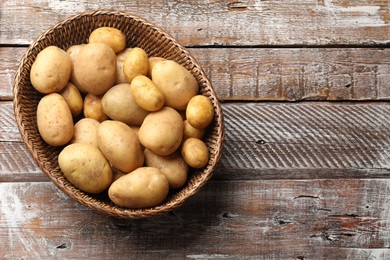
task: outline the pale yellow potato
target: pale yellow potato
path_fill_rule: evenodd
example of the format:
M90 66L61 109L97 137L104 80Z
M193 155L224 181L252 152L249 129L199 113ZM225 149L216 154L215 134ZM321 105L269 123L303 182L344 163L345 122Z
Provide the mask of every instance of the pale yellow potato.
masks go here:
M103 192L105 190L110 186L113 180L113 176L111 168L107 160L99 149L91 145L79 143L67 145L58 156L59 165L61 169L68 181L81 190L85 192L94 194Z
M194 168L201 168L207 165L207 164L209 160L209 152L208 148L205 143L201 140L196 138L189 138L182 143L181 153L183 158L186 163L190 166Z
M147 74L149 70L149 62L147 53L142 49L138 47L134 47L126 57L124 61L123 68L123 72L127 81L127 82L131 83L134 78L139 75L147 75Z
M186 109L186 117L189 124L195 128L202 129L206 128L212 121L214 116L214 109L212 104L210 100L205 96L201 95L197 95L192 98L189 102Z
M94 30L93 30L89 37L89 43L104 43L111 47L114 51L116 53L118 53L125 49L126 45L126 39L125 35L121 30L111 27L100 27Z
M52 146L61 146L67 144L71 139L74 133L74 129L73 118L69 107L64 99L60 94L56 93L52 93L45 96L39 101L37 109L37 124L39 132L44 141L48 144Z
M165 58L161 57L151 57L147 60L149 60L149 68L147 76L150 78L152 77L152 70L154 66L157 62L163 61L167 60Z
M73 117L76 117L82 112L83 108L83 99L78 89L75 85L70 82L67 83L67 84L59 93L65 100L69 107L71 111Z
M144 157L143 150L137 135L131 127L119 121L107 120L99 124L97 138L98 136L98 144L100 149L111 164L120 171L127 173L143 165L144 161Z
M192 137L193 138L195 138L202 139L205 133L205 129L199 129L195 128L189 124L187 120L185 120L184 123L184 135L183 139L185 140Z
M159 169L152 167L141 167L121 177L112 183L108 191L108 195L112 202L119 206L128 208L137 209L152 207L156 206L162 203L167 196L169 191L169 184L167 179L163 173Z
M181 143L183 136L183 121L179 113L175 110L169 107L163 107L162 109L156 112L151 112L145 119L139 130L139 138L141 142L144 147L161 156L165 156L171 154L177 150Z
M198 94L198 85L196 80L194 77L186 68L172 60L167 60L158 62L153 66L152 75L152 80L156 85L163 93L165 98L165 105L173 108L177 110L185 110L187 105L191 98Z
M83 46L80 51L74 63L74 74L76 80L84 90L95 95L101 95L114 85L116 78L116 54L109 46L103 43L90 43Z
M63 50L58 47L54 46L49 46L39 52L36 58L31 67L30 75L30 79L32 84L35 89L41 93L46 94L57 92L61 90L65 87L69 80L71 73L72 67L72 63L70 58L68 54Z
M164 95L150 79L145 76L141 75L134 78L131 83L131 93L136 103L144 110L153 112L159 110L163 107L164 103Z
M87 91L81 87L77 80L76 80L74 72L74 64L77 57L81 49L85 44L81 44L79 45L73 45L68 48L66 52L68 52L67 53L71 59L72 63L72 67L71 74L69 81L75 85L81 93L86 93Z
M126 48L121 52L117 54L117 64L116 77L116 81L115 83L116 85L122 83L131 83L126 80L123 70L123 67L124 61L127 56L131 51L134 48Z
M71 143L82 143L91 145L97 148L99 148L97 138L97 130L99 126L100 122L96 120L91 118L81 118L74 126L74 134Z
M84 116L87 118L91 118L96 120L100 122L101 122L110 118L104 113L102 106L102 95L96 95L89 93L85 96L84 100L83 107Z
M115 120L120 121L132 126L140 126L149 112L141 108L135 101L131 93L131 85L126 83L122 83L114 86L106 92L102 99L102 108L104 113L112 119Z
M174 152L174 153L167 156L160 156L154 153L147 149L145 149L144 152L145 158L145 162L146 166L158 168L162 173L164 173L168 180L170 188L175 189L182 187L185 183L187 179L188 170L189 168L178 151Z

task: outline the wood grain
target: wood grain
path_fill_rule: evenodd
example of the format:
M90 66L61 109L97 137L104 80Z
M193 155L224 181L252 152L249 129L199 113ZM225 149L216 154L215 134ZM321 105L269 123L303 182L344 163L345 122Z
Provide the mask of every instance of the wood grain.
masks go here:
M287 101L310 100L390 100L390 49L365 48L361 49L353 48L338 49L328 48L312 48L308 49L286 48L273 49L253 48L242 48L238 49L224 48L190 48L189 50L202 66L212 82L218 97L221 101L238 100L272 100ZM12 100L12 95L13 78L19 62L27 48L21 48L8 47L0 49L0 100Z
M80 205L65 195L50 183L0 183L0 238L1 243L0 259L77 259L86 255L93 259L143 258L196 259L258 259L259 255L267 259L387 259L390 255L390 213L389 208L390 180L364 180L342 179L338 180L230 181L210 182L203 190L181 207L171 213L144 220L131 221L115 219L98 214Z
M389 23L390 19L388 2L381 0L349 1L341 0L322 0L315 1L299 0L279 2L275 1L246 0L242 1L228 1L210 0L206 4L202 1L165 1L161 0L143 1L136 1L114 0L109 2L100 0L95 1L27 0L6 0L1 2L0 31L0 44L29 44L37 37L39 33L60 21L72 15L89 10L104 9L112 9L120 11L125 11L141 16L162 27L175 36L179 41L188 46L209 45L213 46L228 45L290 45L345 45L349 44L362 45L388 44L390 37Z

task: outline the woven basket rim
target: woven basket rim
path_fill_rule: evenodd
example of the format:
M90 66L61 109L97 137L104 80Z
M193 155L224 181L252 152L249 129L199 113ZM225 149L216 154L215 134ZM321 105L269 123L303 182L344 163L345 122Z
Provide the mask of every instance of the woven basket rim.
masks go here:
M22 57L14 76L13 95L14 114L21 137L29 152L40 168L59 189L72 198L82 204L94 210L114 217L130 219L150 217L159 214L168 212L180 206L186 201L200 190L212 176L217 164L221 157L222 149L224 138L224 128L222 108L221 107L211 83L207 76L199 64L186 48L179 44L176 39L163 29L155 25L149 21L136 15L121 11L103 10L82 12L71 16L47 29L36 38L30 45ZM96 199L74 187L66 179L56 178L47 167L34 149L33 142L27 134L26 131L21 111L21 105L19 101L20 82L24 67L31 53L41 42L45 37L51 34L55 30L59 30L63 26L76 20L85 17L103 16L101 15L117 16L129 18L137 21L145 25L163 35L168 41L185 54L194 66L207 86L215 111L218 126L216 134L218 142L211 144L216 150L215 158L210 158L209 164L202 171L201 177L196 182L191 184L191 189L185 191L185 195L179 199L169 201L155 207L143 209L128 209L113 205L109 205L102 202L103 205Z

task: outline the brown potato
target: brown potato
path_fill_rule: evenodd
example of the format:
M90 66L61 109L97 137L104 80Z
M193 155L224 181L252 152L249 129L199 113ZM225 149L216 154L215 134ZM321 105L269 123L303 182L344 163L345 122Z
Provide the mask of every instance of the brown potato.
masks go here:
M124 61L123 67L123 71L127 82L131 83L134 78L139 75L147 75L147 74L149 70L149 64L148 57L145 51L138 47L134 47L131 51L126 57Z
M82 143L91 145L97 148L99 148L97 138L97 130L99 126L100 122L96 120L91 118L81 118L74 126L74 134L71 143Z
M189 102L186 109L186 117L189 124L195 128L202 129L206 128L212 121L214 116L214 111L213 106L210 100L205 96L201 95L197 95L192 98Z
M185 120L184 123L184 139L193 138L195 138L202 139L205 133L205 129L199 129L195 128L189 124L187 120Z
M124 75L123 68L124 61L127 56L131 51L134 48L126 48L121 52L117 54L117 62L116 79L115 84L126 83L131 83L127 81Z
M147 60L149 60L149 68L147 76L150 78L152 77L152 70L154 66L157 62L164 61L167 59L160 57L151 57Z
M68 83L59 93L65 100L69 107L71 111L73 117L76 117L82 112L83 108L83 100L81 95L77 87L73 84L69 82Z
M104 112L102 106L102 97L104 96L99 96L89 93L85 96L83 107L84 115L87 118L91 118L101 122L108 119L108 117Z
M124 33L118 29L111 27L100 27L94 30L93 30L89 37L89 43L104 43L111 47L115 53L118 53L124 49L125 49L126 45L126 38Z
M80 51L83 47L86 44L81 44L79 45L73 45L68 48L66 52L68 54L71 59L72 63L72 67L71 74L69 81L75 85L81 93L86 93L87 91L81 87L74 75L74 64L77 57Z
M108 191L109 198L117 205L123 207L136 209L152 207L156 206L163 202L167 196L169 191L169 184L167 179L163 173L156 168L150 167L141 167L121 177L113 182Z
M47 94L57 92L61 90L65 87L69 80L71 73L72 67L72 63L70 58L68 54L63 50L55 46L49 46L39 52L36 58L31 67L30 77L31 83L35 89L41 93Z
M96 95L101 95L114 85L116 78L116 56L114 51L107 45L103 43L88 43L80 51L74 63L74 72L75 78L79 85L89 93Z
M207 164L209 160L209 153L208 149L206 145L202 140L195 138L188 138L183 144L181 149L181 153L184 160L188 165L194 168L201 168L207 165Z
M151 111L151 112L160 110L164 104L164 95L148 77L140 75L134 78L131 83L131 93L136 103L143 109L147 111Z
M68 105L62 96L57 93L53 93L45 96L39 101L37 109L37 124L39 132L41 136L45 142L52 146L61 146L67 144L71 139L74 133L74 128L72 115Z

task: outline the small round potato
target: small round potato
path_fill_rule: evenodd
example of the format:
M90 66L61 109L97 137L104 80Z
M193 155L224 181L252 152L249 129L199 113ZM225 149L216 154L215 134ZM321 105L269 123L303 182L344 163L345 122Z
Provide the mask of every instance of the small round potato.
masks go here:
M170 188L175 189L182 187L185 183L187 179L188 169L188 165L184 161L179 152L176 152L170 155L166 156L160 156L154 153L147 149L145 149L144 152L145 158L145 162L146 166L158 168L162 173L164 173L168 180Z
M141 167L121 177L112 183L108 191L109 198L117 205L123 207L136 209L152 207L156 206L163 202L167 196L169 191L169 184L167 179L163 173L159 169L152 167Z
M198 168L198 169L203 167L208 163L209 159L209 153L208 149L206 145L202 140L195 138L190 138L185 141L184 142L181 149L181 153L184 160L188 165L194 168Z
M72 115L68 105L64 99L60 94L56 93L52 93L45 96L39 101L37 109L37 124L39 132L41 136L45 142L52 146L61 146L67 144L71 139L74 133L74 128Z
M187 120L185 120L184 123L184 140L185 140L192 137L193 138L195 138L202 139L205 133L205 129L199 129L195 128L189 124Z
M120 121L132 126L136 126L141 125L145 118L149 112L146 111L139 106L135 101L131 93L132 86L126 83L122 83L114 86L106 92L102 99L102 108L105 114L114 120Z
M102 97L104 96L99 96L89 93L85 96L83 107L84 115L87 118L91 118L101 122L108 119L108 117L104 112L102 106Z
M74 75L79 85L89 93L96 95L101 95L114 85L116 78L116 54L109 46L103 43L90 43L85 45L80 51L74 63Z
M123 71L126 79L128 83L131 83L134 78L139 75L147 75L147 74L149 70L149 62L147 54L144 50L138 47L134 47L131 51L126 57L124 61L123 67Z
M58 47L54 46L49 46L42 50L37 56L31 67L30 78L32 84L35 89L41 93L47 94L57 92L61 90L65 87L69 80L71 73L72 67L72 63L70 58L68 54L63 50Z
M83 100L81 95L77 87L73 84L69 82L68 83L59 93L65 100L67 103L71 111L73 117L76 117L82 112L83 108Z
M72 66L71 75L69 81L75 85L81 93L86 93L87 91L81 87L76 78L75 79L74 68L74 64L77 57L81 49L83 48L84 44L80 44L82 45L73 45L68 48L66 52L69 56L70 57L72 62Z
M197 95L192 98L189 102L186 109L186 117L189 124L195 128L202 129L206 128L211 122L213 119L214 115L214 111L213 106L210 100L205 96L201 95Z
M151 57L147 60L149 60L149 70L147 75L150 79L152 76L152 70L154 66L157 62L164 61L167 59L160 57Z
M164 104L164 95L148 77L141 75L134 78L131 83L131 93L136 103L142 108L147 111L151 111L151 112L160 110Z
M168 107L163 107L162 109L156 112L151 112L145 119L139 130L139 138L141 142L144 147L161 156L165 156L171 154L177 150L181 143L183 136L183 130L184 128L182 119L180 115L177 111L172 108Z
M116 77L116 81L115 83L116 85L122 83L129 83L126 79L124 75L123 68L124 61L127 56L131 51L134 48L126 48L121 52L117 54L117 64Z
M171 107L177 110L185 110L188 103L190 99L198 93L198 85L196 80L194 77L186 68L172 60L167 60L158 62L153 66L152 75L152 80L156 85L163 93L165 97L165 105Z
M124 49L125 49L126 45L126 38L123 32L118 29L110 27L100 27L92 31L92 32L89 37L89 43L104 43L111 47L114 51L116 53L118 53Z
M112 165L121 171L127 173L143 165L144 161L144 155L137 134L127 124L117 121L107 120L99 124L97 138L98 136L98 144L100 149Z
M91 145L97 148L99 148L97 138L97 130L99 126L100 122L96 120L91 118L81 118L74 126L74 135L71 141L71 143L82 143Z
M112 182L113 176L111 167L101 151L95 147L87 144L75 143L77 144L71 144L65 147L61 152L58 158L60 167L68 181L84 192L96 194L102 192L108 188Z

